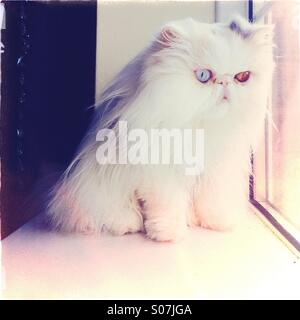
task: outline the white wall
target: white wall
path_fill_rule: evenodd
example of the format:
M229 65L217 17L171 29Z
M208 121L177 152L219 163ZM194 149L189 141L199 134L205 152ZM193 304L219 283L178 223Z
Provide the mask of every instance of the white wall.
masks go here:
M96 82L96 101L99 96L102 89L113 76L143 48L147 45L152 38L152 36L159 28L165 22L190 16L204 22L214 22L215 13L215 5L214 1L194 1L190 2L166 1L131 1L127 2L121 1L108 1L98 0L97 51Z
M229 22L232 17L236 14L239 14L245 17L247 17L248 9L248 1L246 0L234 1L229 0L227 0L222 1L216 1L215 17L215 21L225 23Z
M243 15L246 15L247 1L243 0L239 1L203 1L199 0L179 1L169 1L163 0L149 1L133 0L129 1L111 0L98 0L97 49L96 80L96 101L98 100L103 87L108 83L125 64L129 62L140 50L147 45L161 25L168 21L188 17L192 17L200 21L211 23L217 21L226 22L232 14L238 12Z

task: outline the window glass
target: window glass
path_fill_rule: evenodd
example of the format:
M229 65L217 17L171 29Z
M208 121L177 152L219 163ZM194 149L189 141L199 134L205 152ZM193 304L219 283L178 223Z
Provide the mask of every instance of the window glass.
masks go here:
M254 14L259 16L259 12L263 12L263 22L275 24L275 30L274 36L275 46L274 50L276 63L276 69L269 101L269 113L266 119L265 133L265 137L264 141L255 155L255 193L258 200L265 201L272 205L278 212L289 220L296 227L300 229L300 111L299 62L299 5L298 1L274 1L268 11L264 12L262 2L254 2Z

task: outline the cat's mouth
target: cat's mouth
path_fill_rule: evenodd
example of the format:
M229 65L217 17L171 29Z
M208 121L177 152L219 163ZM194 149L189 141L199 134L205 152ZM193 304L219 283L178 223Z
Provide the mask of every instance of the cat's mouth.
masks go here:
M229 88L226 87L228 86L220 86L216 89L218 90L216 93L216 105L221 105L230 103L231 99L231 96Z
M219 104L224 103L229 103L230 98L229 97L228 95L224 94L220 96L219 100Z
M224 92L223 90L221 97L220 98L220 102L229 102L230 98L230 95L228 90L226 89L228 88L224 88Z

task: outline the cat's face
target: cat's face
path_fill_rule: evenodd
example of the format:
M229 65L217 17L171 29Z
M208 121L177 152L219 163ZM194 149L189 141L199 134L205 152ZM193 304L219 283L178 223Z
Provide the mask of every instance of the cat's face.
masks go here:
M178 95L178 101L181 95L185 95L184 99L189 101L184 111L198 112L208 117L222 116L235 113L254 113L255 108L262 108L260 103L265 97L270 85L273 70L272 47L272 31L270 27L264 26L253 26L239 17L229 25L219 24L205 24L189 19L173 22L164 27L158 38L158 50L151 57L149 70L153 77L165 79L161 83L165 88L166 94L173 94L168 89L168 83L174 95Z

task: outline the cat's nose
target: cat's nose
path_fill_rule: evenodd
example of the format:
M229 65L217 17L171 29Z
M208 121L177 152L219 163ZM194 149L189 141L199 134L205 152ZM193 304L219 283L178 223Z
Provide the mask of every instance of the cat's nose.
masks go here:
M227 86L229 83L229 77L227 75L223 75L216 78L216 83L222 85Z

